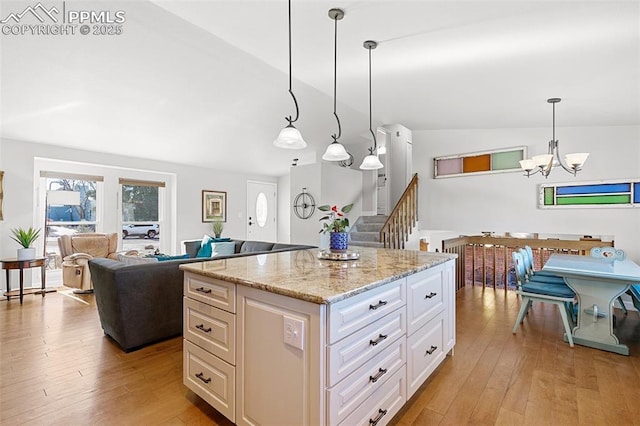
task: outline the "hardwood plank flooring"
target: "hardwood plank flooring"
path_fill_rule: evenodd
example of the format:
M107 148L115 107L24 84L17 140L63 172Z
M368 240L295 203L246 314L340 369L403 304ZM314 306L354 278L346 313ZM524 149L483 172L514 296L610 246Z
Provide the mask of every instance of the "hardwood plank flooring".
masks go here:
M617 310L617 336L629 346L632 355L628 357L575 345L573 349L562 341L563 327L556 307L536 303L515 336L510 332L521 302L513 292L467 287L457 294L457 343L454 356L448 358L391 422L397 425L504 425L539 424L640 425L640 317L634 310L626 316ZM231 425L228 421L182 384L182 338L176 338L126 354L101 331L93 295L82 295L75 299L59 293L49 293L44 299L39 296L26 296L22 307L17 300L0 301L0 424L75 425Z

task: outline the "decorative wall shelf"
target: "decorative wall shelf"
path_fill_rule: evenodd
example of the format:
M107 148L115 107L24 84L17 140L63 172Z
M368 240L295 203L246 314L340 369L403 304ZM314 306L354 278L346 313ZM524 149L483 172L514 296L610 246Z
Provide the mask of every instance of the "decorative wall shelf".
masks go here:
M540 208L640 208L640 179L631 179L627 180L620 180L585 182L578 184L544 184L539 187L538 203Z
M461 154L450 156L434 157L434 178L443 178L463 176L507 172L521 171L519 161L527 157L527 150L525 146Z

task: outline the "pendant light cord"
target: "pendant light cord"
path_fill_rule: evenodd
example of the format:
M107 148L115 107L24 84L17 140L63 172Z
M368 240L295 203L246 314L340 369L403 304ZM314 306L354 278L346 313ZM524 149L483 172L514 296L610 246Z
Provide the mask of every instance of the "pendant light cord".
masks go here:
M296 112L295 119L292 119L291 116L285 118L289 123L291 125L298 120L299 116L299 109L297 101L295 96L292 90L292 48L291 25L291 0L289 0L288 5L288 34L289 50L288 54L289 62L289 92L293 99L295 107Z
M333 134L332 137L336 143L341 136L341 124L338 116L336 112L337 86L337 24L338 20L337 15L334 19L334 105L334 109L333 113L337 121L338 127L338 134Z
M371 48L368 48L369 60L369 130L373 138L374 144L373 148L369 148L370 155L374 155L377 149L377 142L375 134L372 130L372 83L371 60Z

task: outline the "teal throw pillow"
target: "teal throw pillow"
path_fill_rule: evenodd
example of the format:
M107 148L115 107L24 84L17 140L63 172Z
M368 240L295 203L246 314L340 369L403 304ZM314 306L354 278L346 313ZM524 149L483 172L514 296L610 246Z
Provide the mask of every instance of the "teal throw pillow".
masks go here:
M197 253L196 256L198 258L207 257L211 257L212 255L213 250L212 246L213 238L207 235L205 235L202 240L200 248Z

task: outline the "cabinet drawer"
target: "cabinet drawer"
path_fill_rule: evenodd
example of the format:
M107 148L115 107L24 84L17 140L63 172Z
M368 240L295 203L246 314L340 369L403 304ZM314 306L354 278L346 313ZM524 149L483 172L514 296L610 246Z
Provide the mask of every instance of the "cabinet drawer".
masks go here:
M388 424L391 419L397 414L406 401L405 367L404 366L390 378L364 402L349 415L340 425L343 426L364 425L371 426L382 426Z
M357 330L375 321L400 307L405 305L405 280L404 278L330 305L328 315L329 319L328 342L332 344L336 342Z
M328 386L332 387L370 359L375 356L394 343L399 337L404 336L406 328L405 309L398 309L346 338L328 347Z
M184 272L184 296L194 299L219 308L232 313L236 313L236 299L235 284L187 272Z
M198 301L185 297L184 300L183 322L184 338L217 356L230 364L235 365L235 338L236 320L235 315Z
M425 324L444 309L444 275L445 270L442 264L435 267L407 277L407 326L408 334L411 334Z
M183 358L183 380L185 385L231 421L235 422L235 368L188 341L184 339Z
M388 380L397 371L405 365L406 359L406 340L402 336L393 344L365 364L335 386L327 391L327 400L329 404L329 424L336 425L342 421L357 407Z
M443 345L444 315L442 312L426 324L407 339L407 398L411 397L415 391L419 388L445 357Z

